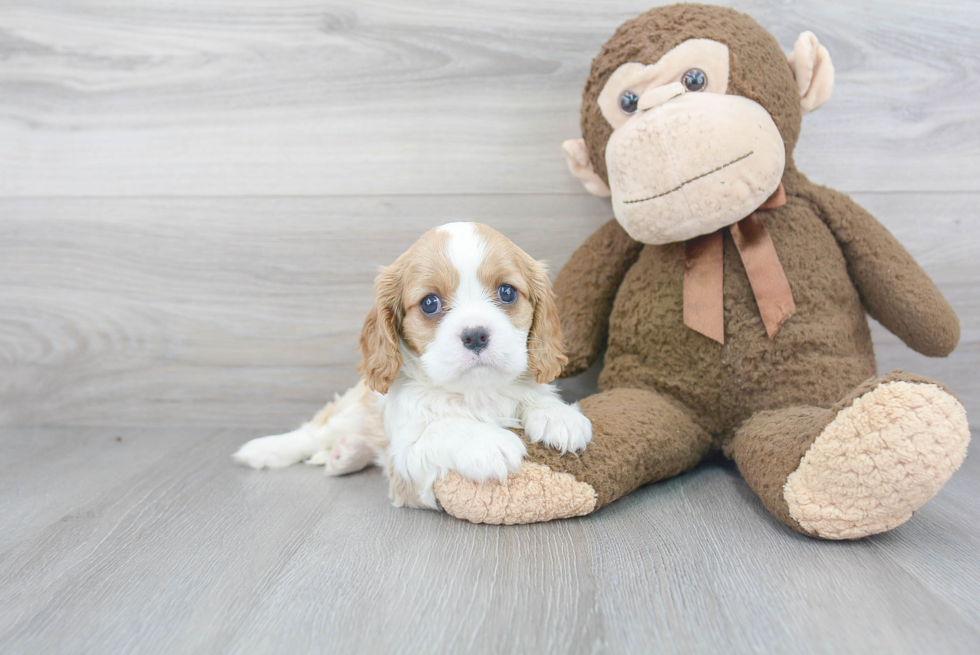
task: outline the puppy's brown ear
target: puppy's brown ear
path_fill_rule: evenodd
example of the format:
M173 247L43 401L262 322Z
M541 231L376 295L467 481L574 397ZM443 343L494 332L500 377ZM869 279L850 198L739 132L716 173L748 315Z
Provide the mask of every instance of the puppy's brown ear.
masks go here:
M396 261L394 265L382 268L375 281L375 304L366 317L359 341L359 348L362 354L362 359L358 369L364 376L364 380L369 388L382 394L386 393L395 379L402 364L402 358L399 347L398 325L401 308L401 272Z
M528 337L528 345L529 367L538 383L548 383L558 377L568 360L564 353L563 340L555 298L545 265L528 257L526 263L531 299L534 306L532 322Z

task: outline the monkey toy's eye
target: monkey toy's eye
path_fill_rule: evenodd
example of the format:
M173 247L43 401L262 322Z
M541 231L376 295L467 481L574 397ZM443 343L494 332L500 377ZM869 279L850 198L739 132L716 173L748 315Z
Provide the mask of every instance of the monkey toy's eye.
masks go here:
M426 315L431 316L438 314L441 310L441 299L436 295L432 294L427 296L421 301L420 306L421 311Z
M620 103L622 111L627 114L632 114L636 112L639 99L638 95L631 91L625 91L620 97Z
M688 71L682 76L682 83L687 90L691 92L696 92L704 90L707 84L707 77L703 71L695 68Z
M505 304L513 304L518 299L518 293L514 287L508 284L503 284L498 289L498 296L501 302Z

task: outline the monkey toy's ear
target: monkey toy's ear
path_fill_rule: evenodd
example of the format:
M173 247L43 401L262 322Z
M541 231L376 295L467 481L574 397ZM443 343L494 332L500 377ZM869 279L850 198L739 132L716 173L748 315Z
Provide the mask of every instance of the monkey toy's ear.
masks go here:
M569 169L576 178L580 180L588 192L598 197L610 197L611 193L609 187L593 169L584 139L565 140L562 147Z
M802 114L806 114L816 109L829 99L832 93L834 82L834 68L827 50L812 32L806 31L799 35L792 52L787 56L800 93Z

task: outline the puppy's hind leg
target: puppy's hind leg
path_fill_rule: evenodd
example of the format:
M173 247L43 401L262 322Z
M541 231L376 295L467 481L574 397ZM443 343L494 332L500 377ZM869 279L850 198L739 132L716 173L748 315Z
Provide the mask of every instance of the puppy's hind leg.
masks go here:
M379 397L361 382L342 396L338 396L305 424L292 432L253 439L242 446L232 457L239 463L256 469L269 468L281 468L313 458L315 463L323 464L337 441L345 435L358 436L372 446L379 439L372 428L375 423L382 425L377 405ZM370 463L370 458L360 466L360 469ZM384 439L383 427L379 438ZM380 448L386 446L385 442L380 444ZM356 469L341 472L350 472Z
M359 471L374 463L377 457L377 453L361 435L353 434L340 438L329 451L322 451L308 461L312 464L324 464L326 475L339 476Z
M327 475L338 476L360 471L373 463L379 463L388 444L379 405L380 395L370 390L361 382L336 403L337 407L331 416L318 429L323 441L331 445L316 453L307 461L311 464L324 465Z
M318 443L313 430L307 424L289 433L263 437L251 440L243 445L232 457L238 463L257 469L268 468L283 468L307 459L321 448Z

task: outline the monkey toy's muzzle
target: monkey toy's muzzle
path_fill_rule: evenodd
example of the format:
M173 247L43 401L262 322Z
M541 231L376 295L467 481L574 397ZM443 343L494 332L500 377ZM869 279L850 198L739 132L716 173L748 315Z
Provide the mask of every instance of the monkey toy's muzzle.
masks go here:
M646 244L663 244L683 241L718 230L747 216L775 192L781 180L785 164L785 147L778 130L768 112L759 104L745 97L713 93L676 92L673 84L656 89L657 98L642 97L636 114L612 133L606 148L606 160L614 212L622 226L635 239Z

